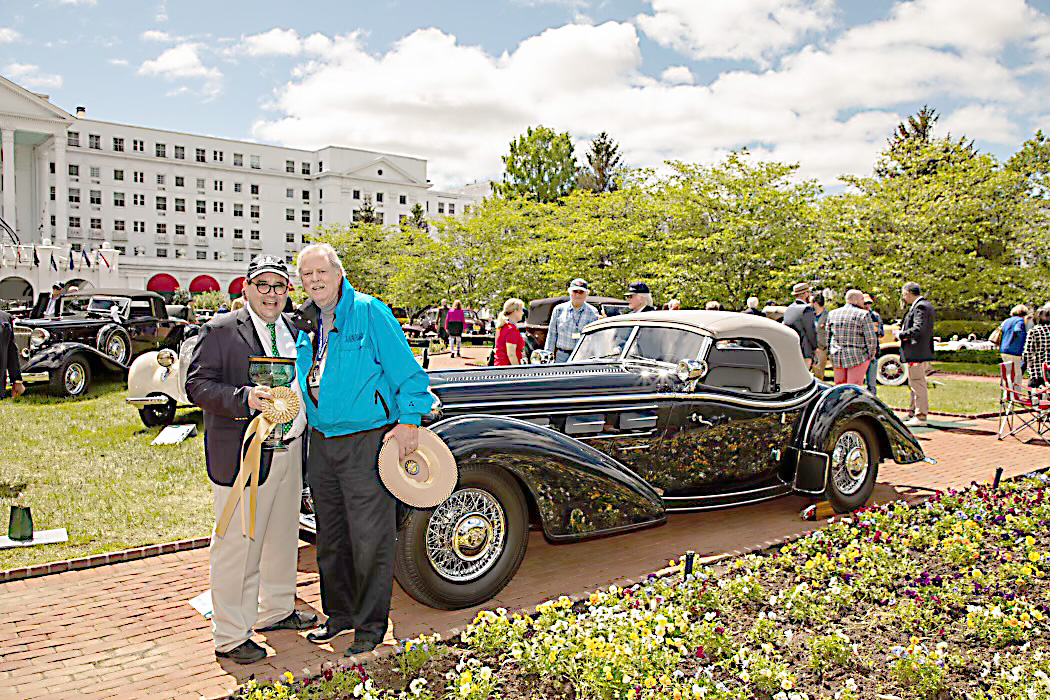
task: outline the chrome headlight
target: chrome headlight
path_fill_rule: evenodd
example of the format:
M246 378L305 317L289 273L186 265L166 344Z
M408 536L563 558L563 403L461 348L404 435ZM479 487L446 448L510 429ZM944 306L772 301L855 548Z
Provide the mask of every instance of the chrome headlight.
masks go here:
M535 349L530 356L530 364L546 364L553 363L554 359L554 353L541 349Z
M157 361L160 366L165 367L169 367L173 365L177 358L175 352L170 349L166 348L159 351L157 355Z
M684 359L679 361L676 367L676 374L679 380L684 382L702 378L707 374L708 368L706 361L702 360L690 360Z
M50 338L50 334L45 328L34 328L31 333L29 342L31 347L35 349L44 345Z

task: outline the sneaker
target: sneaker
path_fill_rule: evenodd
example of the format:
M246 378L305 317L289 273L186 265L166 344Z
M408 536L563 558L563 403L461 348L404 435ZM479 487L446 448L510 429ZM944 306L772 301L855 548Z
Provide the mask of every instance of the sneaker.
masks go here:
M288 616L270 625L256 629L257 632L265 632L283 629L299 630L303 630L311 628L315 626L317 621L317 616L313 613L301 613L298 611L294 610Z
M367 639L355 639L344 653L344 657L351 657L357 654L368 652L374 650L379 642Z
M228 652L216 651L215 656L222 659L229 659L240 665L252 664L261 660L267 656L266 650L252 640L248 640Z
M927 422L924 418L920 418L916 416L904 421L904 425L911 427L927 427Z
M311 642L317 644L322 644L330 642L340 635L354 632L350 625L345 626L339 625L329 620L329 621L310 632L306 635L306 639Z

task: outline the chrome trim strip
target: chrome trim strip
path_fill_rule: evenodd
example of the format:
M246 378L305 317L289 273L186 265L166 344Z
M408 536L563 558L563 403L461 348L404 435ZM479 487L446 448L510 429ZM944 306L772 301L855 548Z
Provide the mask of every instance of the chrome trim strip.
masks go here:
M765 492L774 491L778 492L789 486L786 484L780 484L754 489L714 495L678 496L663 496L662 499L666 501L675 500L694 500L698 501L713 500L721 500L730 497L741 495L757 494Z
M159 405L165 404L170 400L165 396L150 396L148 397L130 397L126 398L126 402L134 406Z
M22 373L22 379L23 383L28 383L46 381L50 379L49 373L45 372L35 372L33 373Z
M630 438L647 437L652 435L656 432L655 428L644 431L632 433L603 433L579 436L569 435L575 439L580 440L608 439L619 438Z
M799 459L796 463L795 472L792 484L792 489L797 492L808 494L823 494L826 490L830 472L830 455L826 453L818 451L805 449L799 451L800 455ZM823 484L818 490L802 489L798 488L797 484L798 474L798 464L801 460L801 455L806 453L819 456L824 459L825 463Z
M802 436L802 445L804 446L809 445L812 424L818 411L831 394L831 390L827 390L824 394L811 408L809 417L806 424L805 430ZM816 387L816 380L814 380L814 384Z
M572 414L578 414L579 410L562 410L558 411L548 411L533 413L518 413L504 414L521 419L525 419L529 417L545 417L553 415ZM654 410L659 409L659 404L650 404L652 405L616 407L608 407L602 410L609 412L621 410L628 411L638 411L650 409Z
M782 492L767 496L744 501L731 501L724 503L696 506L665 508L665 512L670 513L682 513L694 511L720 509L730 507L755 504L783 496L791 493L790 489L786 489Z

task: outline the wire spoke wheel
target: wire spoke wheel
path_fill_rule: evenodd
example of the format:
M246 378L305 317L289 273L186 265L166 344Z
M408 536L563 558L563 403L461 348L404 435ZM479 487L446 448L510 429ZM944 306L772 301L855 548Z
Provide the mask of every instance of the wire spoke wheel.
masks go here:
M487 491L471 488L454 492L447 500L436 508L430 516L425 535L426 553L430 563L438 574L449 581L464 582L478 578L491 568L503 553L506 539L506 519L502 505Z
M864 484L867 478L870 460L867 443L862 435L857 430L847 430L842 433L837 440L831 457L832 465L832 477L835 487L842 495L849 496L855 494Z

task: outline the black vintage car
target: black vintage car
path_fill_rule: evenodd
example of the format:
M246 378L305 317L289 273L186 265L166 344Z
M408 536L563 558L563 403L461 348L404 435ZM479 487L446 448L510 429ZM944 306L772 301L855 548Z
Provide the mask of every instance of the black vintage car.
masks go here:
M184 319L170 318L162 296L156 293L140 290L92 288L60 296L58 314L52 317L17 319L14 324L22 374L26 382L49 382L51 393L63 396L80 396L89 389L93 373L105 370L126 372L131 360L140 353L164 347L177 348L191 323Z
M431 510L402 509L394 571L405 591L427 605L448 609L473 606L492 598L513 577L523 557L530 524L541 528L549 541L566 542L658 525L671 513L751 503L795 492L828 499L839 513L861 507L871 494L881 459L910 464L925 459L920 445L892 411L860 386L818 383L806 369L795 332L769 319L736 313L705 311L659 311L610 317L589 324L568 363L428 372L436 406L423 422L450 447L460 469L457 488L446 502ZM307 493L301 523L312 524Z

